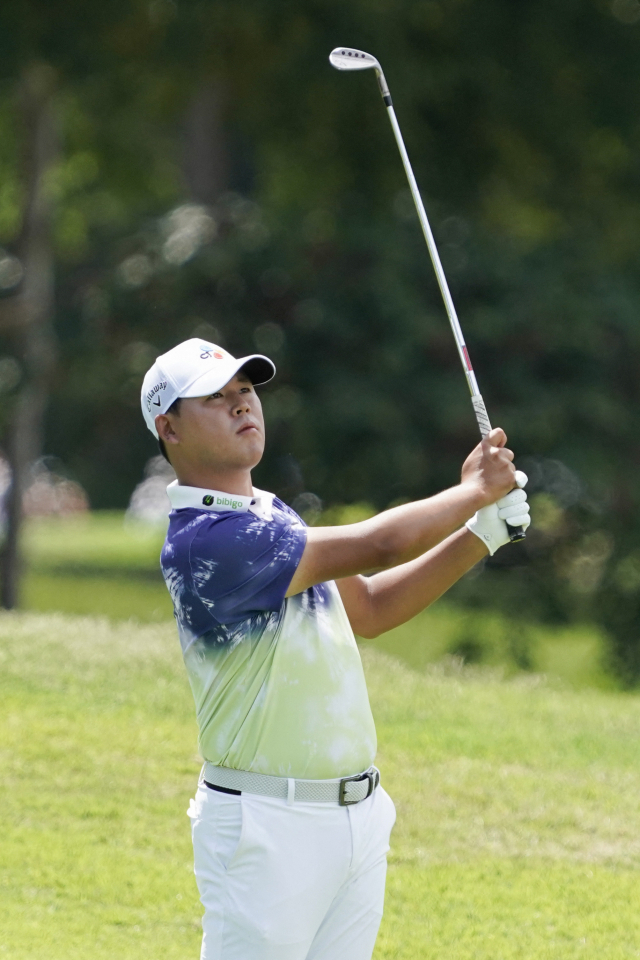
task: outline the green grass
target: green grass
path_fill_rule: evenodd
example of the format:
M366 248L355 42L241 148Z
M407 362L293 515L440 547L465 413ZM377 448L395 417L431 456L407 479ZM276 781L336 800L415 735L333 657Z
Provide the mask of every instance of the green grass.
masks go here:
M125 523L122 512L103 511L72 517L34 518L27 523L25 535L25 550L27 565L23 594L24 607L31 611L102 615L114 620L132 619L141 623L166 621L172 614L171 602L160 572L159 557L165 531L139 523Z
M142 576L159 575L159 554L164 538L164 528L126 520L122 511L97 511L65 517L48 517L32 518L27 522L25 532L25 545L27 553L34 565L41 567L75 571L79 568L89 567L96 571L115 571Z
M172 606L159 569L159 555L165 531L140 524L126 524L122 513L105 511L68 518L36 518L27 523L25 542L27 566L23 597L25 610L104 616L114 621L131 620L141 623L159 623L172 618ZM504 666L509 673L525 668L559 677L572 685L609 687L614 684L603 668L607 643L601 632L589 625L559 628L537 626L490 611L466 611L440 602L411 622L375 640L376 648L392 653L419 670L451 654L461 656L465 661ZM357 505L324 514L332 522L354 522L366 515L365 506Z
M416 671L379 651L365 647L363 654L380 739L379 766L399 813L392 841L386 911L375 960L563 960L573 958L616 960L640 956L640 836L639 697L598 689L573 690L530 674L504 679L500 670L461 667L457 659ZM0 958L63 960L138 960L198 957L200 909L192 873L187 806L197 777L196 734L191 698L173 627L53 615L7 614L0 617L0 808L2 812Z

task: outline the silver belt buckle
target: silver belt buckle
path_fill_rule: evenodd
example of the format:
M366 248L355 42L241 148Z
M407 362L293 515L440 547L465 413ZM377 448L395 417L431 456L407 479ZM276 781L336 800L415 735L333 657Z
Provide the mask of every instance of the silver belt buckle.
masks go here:
M339 805L345 806L356 804L369 797L378 785L380 777L379 772L376 767L361 774L341 779L339 786ZM346 795L346 784L353 782L362 782L368 779L368 790L365 796L359 799L349 799Z

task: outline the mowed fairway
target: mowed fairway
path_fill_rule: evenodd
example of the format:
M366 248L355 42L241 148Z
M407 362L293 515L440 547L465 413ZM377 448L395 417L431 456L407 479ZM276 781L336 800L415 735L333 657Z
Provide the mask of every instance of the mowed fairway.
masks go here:
M497 673L458 669L455 664L416 672L378 651L363 651L378 728L383 779L399 810L392 842L386 913L375 958L482 960L585 958L610 960L640 956L640 697L593 690L569 691L530 676L503 681ZM199 771L192 703L172 623L144 626L60 615L4 614L0 620L1 733L0 958L63 960L142 960L198 957L200 907L192 874L187 807Z

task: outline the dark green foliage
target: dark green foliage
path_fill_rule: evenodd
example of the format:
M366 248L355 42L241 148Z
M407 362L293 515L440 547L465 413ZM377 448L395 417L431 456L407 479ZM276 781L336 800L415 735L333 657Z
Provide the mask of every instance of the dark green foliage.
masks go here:
M456 588L461 602L501 604L515 615L568 621L591 616L611 630L618 667L630 680L640 675L640 505L634 473L640 454L638 227L640 220L640 57L640 7L635 0L523 4L500 0L362 0L348 4L325 0L122 4L111 1L95 9L69 3L4 5L1 37L14 25L16 40L3 58L6 95L25 58L47 59L60 74L65 163L58 179L59 329L64 356L47 426L47 450L61 457L100 507L122 506L155 448L138 412L140 377L154 356L190 334L218 339L234 352L264 351L274 356L280 375L263 393L269 424L269 450L257 481L291 498L307 490L329 503L369 500L378 508L455 483L461 462L476 440L475 425L459 364L385 114L372 75L339 75L327 65L329 49L341 42L370 49L384 66L492 421L506 428L519 459L530 469L538 527L523 547L502 551L481 577ZM202 233L189 257L165 255L177 222L166 215L190 199L182 165L184 119L193 93L210 81L221 94L227 175L212 213L217 232ZM8 105L2 113L4 192L0 197L0 226L9 245L18 227L11 208L12 130Z

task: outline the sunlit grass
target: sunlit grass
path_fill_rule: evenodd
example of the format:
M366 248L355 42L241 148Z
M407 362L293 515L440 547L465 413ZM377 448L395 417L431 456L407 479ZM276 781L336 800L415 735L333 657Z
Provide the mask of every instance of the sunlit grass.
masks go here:
M80 574L41 573L33 571L27 576L23 592L24 607L28 610L43 612L63 612L84 615L100 615L116 621L131 619L139 623L166 622L172 618L172 603L163 581L155 582L140 578L105 574L92 575L89 569Z
M50 517L32 518L27 522L25 532L25 548L31 563L39 568L56 568L88 566L95 570L107 569L153 573L159 574L159 554L164 539L165 529L161 526L155 526L127 520L121 511L97 511L64 517Z
M164 621L172 617L172 605L160 572L159 557L164 537L164 529L139 523L126 522L123 513L118 511L104 511L70 517L32 518L27 525L25 539L27 570L23 590L23 602L26 609L43 612L56 611L85 615L90 614L102 615L114 620L132 619L140 623Z
M377 651L365 647L363 654L379 736L379 766L399 813L392 841L386 912L375 960L484 960L588 958L614 960L640 955L640 835L639 696L590 689L575 691L527 674L504 681L499 670L461 667L456 659L416 671ZM192 701L172 624L142 626L90 618L23 614L0 616L0 806L2 810L0 955L22 960L183 958L198 956L200 908L192 875L187 805L197 779L196 734Z

